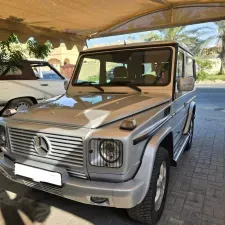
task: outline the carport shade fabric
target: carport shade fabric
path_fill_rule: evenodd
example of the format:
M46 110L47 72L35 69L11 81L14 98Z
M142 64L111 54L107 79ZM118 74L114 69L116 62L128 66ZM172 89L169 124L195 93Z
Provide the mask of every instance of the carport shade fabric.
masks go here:
M79 51L83 47L86 39L93 37L97 37L115 35L176 26L225 19L225 0L216 1L216 0L122 0L38 0L0 0L0 40L6 40L11 32L16 32L22 42L26 41L30 36L34 37L42 43L49 39L56 48L61 42L65 42L69 49L77 44Z

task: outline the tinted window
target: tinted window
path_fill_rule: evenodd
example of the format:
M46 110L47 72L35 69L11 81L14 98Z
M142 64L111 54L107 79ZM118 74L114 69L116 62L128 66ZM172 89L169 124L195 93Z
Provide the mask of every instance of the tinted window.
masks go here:
M3 66L5 67L1 67L0 72L0 76L21 76L22 74L22 72L20 68L16 66L10 67L10 68L7 66Z

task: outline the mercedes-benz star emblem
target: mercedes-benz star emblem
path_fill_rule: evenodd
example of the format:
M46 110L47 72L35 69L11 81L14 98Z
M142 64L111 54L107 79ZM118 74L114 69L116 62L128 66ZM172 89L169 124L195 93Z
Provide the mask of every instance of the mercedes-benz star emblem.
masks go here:
M35 149L37 152L39 154L44 156L48 154L50 150L50 144L47 138L41 135L37 135L34 139L34 145Z

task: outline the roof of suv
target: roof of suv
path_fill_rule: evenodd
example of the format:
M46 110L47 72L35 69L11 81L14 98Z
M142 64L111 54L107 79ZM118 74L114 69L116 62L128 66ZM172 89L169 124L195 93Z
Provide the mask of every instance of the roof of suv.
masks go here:
M186 51L192 55L194 54L184 45L175 41L156 41L154 42L140 42L128 44L124 43L125 44L116 45L112 45L100 47L95 47L83 50L82 53L94 52L99 51L113 50L117 50L131 48L145 47L150 46L168 46L172 45L175 46L179 46Z

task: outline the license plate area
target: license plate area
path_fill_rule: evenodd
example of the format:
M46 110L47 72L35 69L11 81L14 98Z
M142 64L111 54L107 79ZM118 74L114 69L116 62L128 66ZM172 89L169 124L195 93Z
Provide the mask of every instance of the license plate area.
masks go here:
M15 175L18 175L24 177L29 178L36 182L43 182L51 184L58 186L62 186L62 177L60 173L56 172L54 172L38 168L21 164L17 163L15 163Z

